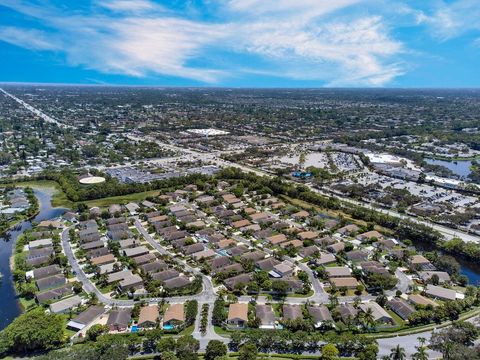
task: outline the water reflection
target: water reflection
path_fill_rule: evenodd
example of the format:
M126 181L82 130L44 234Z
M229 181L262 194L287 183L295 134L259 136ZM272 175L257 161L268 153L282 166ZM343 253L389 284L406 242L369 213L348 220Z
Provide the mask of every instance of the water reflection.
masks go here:
M16 317L21 313L21 309L14 288L10 266L10 257L14 247L17 238L26 230L32 227L31 221L24 221L8 232L0 239L0 272L3 276L0 286L0 330L6 327ZM32 220L38 222L61 216L67 210L62 208L53 208L51 205L51 198L53 193L53 189L33 189L39 201L40 207L38 215Z

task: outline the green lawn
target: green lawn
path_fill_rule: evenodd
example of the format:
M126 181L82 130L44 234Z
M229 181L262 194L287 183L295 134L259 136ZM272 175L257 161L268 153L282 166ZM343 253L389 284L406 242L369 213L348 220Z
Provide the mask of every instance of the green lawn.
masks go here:
M113 291L116 288L112 285L107 285L109 286L101 287L97 286L97 287L101 292L103 294L107 294Z
M195 326L194 324L192 325L188 327L187 327L181 331L178 335L182 336L185 335L191 335L193 333Z
M29 310L32 307L36 306L36 304L35 299L30 299L30 300L20 297L19 296L19 301L22 309L25 311Z
M87 206L92 207L96 206L101 208L105 208L113 204L125 204L129 202L139 202L145 200L147 197L159 195L160 191L158 189L149 191L120 196L110 197L99 199L87 201L84 202Z
M306 294L295 294L297 293L292 294L288 294L288 296L286 297L301 298L307 298L313 295L314 294L313 290L311 290Z
M69 338L70 338L76 334L78 332L69 329L65 329L65 335Z
M38 180L36 181L29 181L14 183L12 185L23 187L30 187L40 189L53 189L52 206L57 207L73 208L76 203L68 199L66 195L60 187L55 181L45 180ZM113 204L125 204L129 202L137 202L145 200L148 196L156 196L161 192L158 190L154 190L150 191L142 192L127 195L103 198L83 202L88 206L91 207L97 206L101 208L106 208ZM6 186L9 184L4 184L0 186Z
M214 326L214 330L218 335L226 337L230 337L231 333L230 331L226 330L220 326Z

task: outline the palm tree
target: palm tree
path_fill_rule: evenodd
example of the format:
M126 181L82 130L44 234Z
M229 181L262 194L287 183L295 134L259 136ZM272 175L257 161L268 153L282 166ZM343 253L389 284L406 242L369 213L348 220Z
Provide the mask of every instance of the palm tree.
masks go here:
M419 341L420 345L420 346L424 346L426 342L426 338L422 337L418 337L417 340Z
M362 320L363 320L363 324L366 329L369 328L375 329L375 319L373 315L373 311L371 307L367 308L363 315Z
M398 344L395 348L391 349L390 358L392 360L405 360L406 358L405 349L399 345Z
M228 293L228 292L225 288L221 288L217 293L220 298L224 299L225 297Z
M420 346L416 347L417 351L412 355L412 359L415 360L428 360L429 358L429 356L427 352L427 348L424 346Z
M426 340L426 338L422 337L418 337L419 344L420 345L416 347L417 351L412 355L412 359L415 360L428 360L429 357L427 351L427 347L425 346Z
M331 309L335 308L338 304L338 296L335 294L333 293L329 295L329 306Z
M345 321L345 324L348 330L351 331L355 330L356 326L355 324L356 322L354 317L348 316Z

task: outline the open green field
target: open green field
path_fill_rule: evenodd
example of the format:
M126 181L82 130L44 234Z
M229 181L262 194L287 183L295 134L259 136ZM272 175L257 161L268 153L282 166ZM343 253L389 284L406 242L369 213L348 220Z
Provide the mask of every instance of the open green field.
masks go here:
M64 192L56 182L47 180L39 180L37 181L30 181L13 183L13 185L21 187L30 187L40 189L52 189L53 192L52 197L52 206L56 207L73 208L75 207L76 203L69 200ZM117 196L85 201L83 203L90 207L108 208L111 204L125 204L129 202L137 202L142 201L151 196L156 196L161 192L158 190L151 190L153 191L140 192L121 196Z
M108 207L113 204L125 204L129 202L139 202L144 200L148 197L155 196L159 195L160 191L158 189L149 191L120 196L110 197L99 199L87 201L84 202L87 206L92 207L96 206L102 208Z

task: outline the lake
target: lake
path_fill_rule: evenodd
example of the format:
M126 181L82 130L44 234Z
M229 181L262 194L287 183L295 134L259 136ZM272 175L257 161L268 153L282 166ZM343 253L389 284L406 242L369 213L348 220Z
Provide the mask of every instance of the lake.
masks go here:
M455 174L463 178L467 178L468 176L471 172L470 168L471 164L471 161L467 160L456 161L452 161L432 159L425 159L425 160L428 164L444 166L450 170Z
M31 221L25 221L17 225L14 230L8 232L6 237L0 239L0 272L4 275L0 285L0 330L4 329L7 325L11 323L22 311L15 292L10 265L10 258L15 245L16 239L26 230L30 229L32 225ZM39 200L40 210L38 214L33 220L37 222L54 218L61 216L67 210L62 208L52 208L51 203L51 199L54 189L34 189L35 194Z

